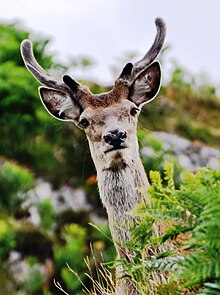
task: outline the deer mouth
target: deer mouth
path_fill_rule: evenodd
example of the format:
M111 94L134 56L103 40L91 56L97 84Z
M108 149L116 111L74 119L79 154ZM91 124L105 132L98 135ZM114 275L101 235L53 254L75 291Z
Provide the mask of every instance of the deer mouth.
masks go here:
M110 152L119 150L124 149L127 147L125 146L120 146L118 147L113 147L104 152L106 154Z

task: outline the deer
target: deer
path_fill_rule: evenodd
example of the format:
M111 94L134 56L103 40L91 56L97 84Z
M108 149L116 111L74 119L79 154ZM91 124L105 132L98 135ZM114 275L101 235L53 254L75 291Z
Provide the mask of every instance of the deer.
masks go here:
M39 95L42 103L51 116L61 121L73 123L85 132L94 164L97 172L97 180L100 197L103 205L106 209L110 231L115 245L117 256L132 261L132 252L124 246L129 240L131 236L129 230L131 225L138 222L130 213L140 202L148 202L147 197L141 193L140 188L148 188L149 184L139 153L139 146L137 136L137 129L138 117L143 106L153 100L159 92L161 81L161 65L156 59L163 46L166 33L166 25L163 19L155 18L156 35L152 45L143 58L133 64L129 61L124 67L111 90L101 94L95 95L86 87L80 84L69 75L65 75L61 78L51 76L39 65L34 56L31 40L26 39L21 42L21 53L25 66L34 77L43 85L39 87ZM128 294L139 294L137 287L130 277L125 275L122 266L116 266L116 283L115 294L121 295Z

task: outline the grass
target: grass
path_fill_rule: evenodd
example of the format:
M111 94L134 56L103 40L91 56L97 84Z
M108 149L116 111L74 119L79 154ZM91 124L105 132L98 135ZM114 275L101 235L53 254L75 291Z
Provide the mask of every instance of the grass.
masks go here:
M83 294L90 295L111 295L115 294L115 283L114 276L112 272L105 264L105 262L98 262L98 261L91 245L90 249L91 249L92 258L92 262L87 255L84 260L85 264L88 270L88 272L84 274L86 275L90 282L91 287L89 289L81 279L78 273L71 268L67 263L67 266L68 270L77 278L81 285ZM54 283L57 288L66 295L70 295L70 294L66 292L58 281L54 280ZM104 259L101 256L102 260Z

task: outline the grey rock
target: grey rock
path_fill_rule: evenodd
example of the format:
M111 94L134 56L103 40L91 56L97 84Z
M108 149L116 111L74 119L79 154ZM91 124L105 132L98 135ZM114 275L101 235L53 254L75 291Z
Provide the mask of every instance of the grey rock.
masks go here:
M188 140L184 138L177 136L179 135L163 132L155 132L154 135L164 143L166 147L165 150L168 147L172 149L175 147L175 151L179 151L186 150L191 144L192 143Z
M68 209L72 209L74 211L84 210L91 211L91 205L87 201L85 193L82 189L74 189L69 186L63 186L58 190L53 190L52 185L48 182L42 179L38 179L36 185L32 190L28 192L28 196L26 200L23 205L24 208L29 208L30 216L27 220L36 225L40 225L40 216L36 204L45 200L49 198L53 206L57 212L60 212Z
M183 138L177 135L164 132L154 132L155 136L162 141L164 150L169 152L176 156L179 161L180 165L184 168L190 171L196 171L200 167L207 166L215 170L219 168L220 164L220 150L212 148L195 144L186 139Z
M179 154L177 157L178 160L180 165L187 170L193 171L194 169L194 167L192 163L190 158L187 155L183 154Z
M155 152L153 148L152 147L148 147L146 146L141 149L141 154L143 155L150 156L148 157L153 156L155 155Z

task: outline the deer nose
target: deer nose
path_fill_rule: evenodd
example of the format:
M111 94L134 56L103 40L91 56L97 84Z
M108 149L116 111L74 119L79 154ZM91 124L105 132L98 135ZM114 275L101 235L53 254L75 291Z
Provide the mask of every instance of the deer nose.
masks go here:
M121 146L121 142L122 144L125 140L127 136L127 135L126 131L122 130L118 131L118 130L116 131L111 131L104 134L103 137L104 141L108 144L111 145L116 148Z

